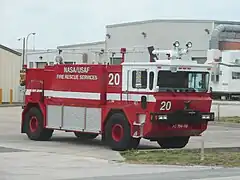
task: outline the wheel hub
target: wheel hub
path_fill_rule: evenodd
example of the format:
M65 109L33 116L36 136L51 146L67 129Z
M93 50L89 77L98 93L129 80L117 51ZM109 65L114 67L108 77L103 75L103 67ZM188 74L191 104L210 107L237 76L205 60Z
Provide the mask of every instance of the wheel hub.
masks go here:
M115 124L112 128L112 136L113 140L118 142L121 141L122 138L124 133L123 130L123 129L122 125L118 124Z
M36 117L32 117L30 120L30 124L29 122L30 126L30 130L31 132L35 132L38 128L38 121Z

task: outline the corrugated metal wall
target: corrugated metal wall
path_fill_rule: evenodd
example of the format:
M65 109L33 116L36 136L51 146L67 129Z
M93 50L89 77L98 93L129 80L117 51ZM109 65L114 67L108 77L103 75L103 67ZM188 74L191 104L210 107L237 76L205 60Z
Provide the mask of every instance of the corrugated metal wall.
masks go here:
M3 91L3 102L9 102L10 98L10 89L13 89L13 102L19 102L19 96L20 98L19 90L19 86L20 70L22 65L21 56L19 56L10 52L7 51L0 48L0 87Z

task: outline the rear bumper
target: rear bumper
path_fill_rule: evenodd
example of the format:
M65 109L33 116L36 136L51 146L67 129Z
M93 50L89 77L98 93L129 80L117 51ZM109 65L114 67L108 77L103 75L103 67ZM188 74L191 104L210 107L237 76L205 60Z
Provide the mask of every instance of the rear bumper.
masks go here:
M204 122L213 121L214 121L214 117L215 117L213 112L204 113L195 111L175 111L177 112L165 113L150 113L151 117L151 122L154 123L160 123L158 122L169 124L171 125L176 124L200 124Z

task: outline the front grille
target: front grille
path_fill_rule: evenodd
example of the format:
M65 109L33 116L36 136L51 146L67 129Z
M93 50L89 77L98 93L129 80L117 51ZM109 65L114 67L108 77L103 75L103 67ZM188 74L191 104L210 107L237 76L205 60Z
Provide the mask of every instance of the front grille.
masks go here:
M196 111L177 111L168 115L168 123L173 124L177 124L175 123L182 124L186 124L184 123L191 124L197 124L201 122L202 121L202 117L200 113Z
M184 110L180 110L173 112L164 114L162 113L151 113L151 121L154 122L161 122L169 124L199 124L206 120L209 121L213 121L214 119L214 113L202 113L198 111ZM206 116L210 117L207 120Z

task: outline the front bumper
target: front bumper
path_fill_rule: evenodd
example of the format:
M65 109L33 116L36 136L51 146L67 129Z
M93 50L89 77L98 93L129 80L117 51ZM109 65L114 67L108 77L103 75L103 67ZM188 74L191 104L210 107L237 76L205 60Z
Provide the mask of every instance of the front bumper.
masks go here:
M152 122L159 122L173 125L174 124L200 124L207 121L214 121L214 117L215 117L213 112L204 113L196 111L175 111L177 112L165 113L150 113Z

